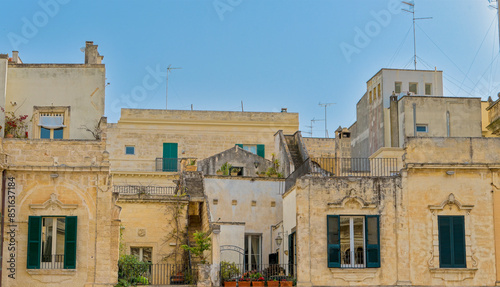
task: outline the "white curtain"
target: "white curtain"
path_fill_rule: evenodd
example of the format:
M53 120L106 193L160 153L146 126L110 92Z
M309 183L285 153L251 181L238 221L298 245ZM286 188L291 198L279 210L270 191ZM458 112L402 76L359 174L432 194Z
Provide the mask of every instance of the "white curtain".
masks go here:
M63 119L64 119L62 115L41 115L40 118L39 126L43 127L47 129L56 129L61 128L66 126L64 125L63 124Z

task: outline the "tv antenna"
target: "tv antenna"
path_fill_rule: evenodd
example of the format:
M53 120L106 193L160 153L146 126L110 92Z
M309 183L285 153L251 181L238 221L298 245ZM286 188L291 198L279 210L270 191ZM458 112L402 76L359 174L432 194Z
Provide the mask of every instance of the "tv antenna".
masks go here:
M325 108L325 120L324 118L325 124L325 138L326 138L330 137L328 136L327 123L327 108L328 106L336 104L337 103L323 103L323 105L320 101L319 106L321 106Z
M432 17L415 18L415 4L412 2L414 1L408 2L402 1L402 3L407 5L409 6L408 9L401 9L404 11L412 14L413 22L413 26L414 46L414 68L416 71L417 67L417 63L416 48L416 39L415 24L415 20L421 20L432 19Z
M166 109L168 109L168 87L169 77L169 72L170 74L171 70L178 69L183 69L180 67L170 67L173 65L169 64L171 65L168 65L167 69L166 84Z
M489 0L487 1L491 4L488 7L492 9L497 9L498 15L498 21L499 37L499 46L500 44L500 2L497 0ZM497 4L496 6L490 3L494 3L495 1Z
M318 119L317 121L314 117L311 121L311 122L310 126L307 126L305 127L310 128L310 132L305 132L303 133L310 134L311 138L313 135L313 123L319 121L323 121L323 119Z

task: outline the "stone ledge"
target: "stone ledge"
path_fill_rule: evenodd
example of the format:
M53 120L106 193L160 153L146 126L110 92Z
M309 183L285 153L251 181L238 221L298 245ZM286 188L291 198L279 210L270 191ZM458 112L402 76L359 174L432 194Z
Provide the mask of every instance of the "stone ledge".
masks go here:
M373 279L378 271L379 271L379 268L370 268L350 269L334 268L330 268L331 273L333 274L334 278L338 278L343 280L347 282L361 282L368 279Z
M26 269L27 273L31 275L48 275L52 276L57 275L65 276L70 275L76 275L77 271L77 269Z
M478 269L476 268L430 268L429 270L434 278L438 278L443 280L446 281L454 281L456 282L474 278L475 274Z

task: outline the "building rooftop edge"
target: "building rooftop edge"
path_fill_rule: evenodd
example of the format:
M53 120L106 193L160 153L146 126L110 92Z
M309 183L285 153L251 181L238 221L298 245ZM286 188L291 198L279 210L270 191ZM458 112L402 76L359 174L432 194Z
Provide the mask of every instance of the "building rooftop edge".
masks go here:
M373 79L373 78L384 70L393 71L406 71L411 72L409 71L420 72L438 72L442 73L442 70L422 70L408 69L404 69L386 68L382 68L378 71L367 81L365 82L367 83Z

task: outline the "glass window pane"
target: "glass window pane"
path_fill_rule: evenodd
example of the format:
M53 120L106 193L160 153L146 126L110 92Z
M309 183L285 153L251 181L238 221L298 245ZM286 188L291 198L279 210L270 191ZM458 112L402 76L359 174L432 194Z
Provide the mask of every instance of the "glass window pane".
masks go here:
M142 261L147 262L152 262L152 248L150 247L144 247L143 250L143 256Z
M58 128L60 129L54 129L54 137L52 138L57 139L63 139L63 128Z
M54 225L53 227L53 218L42 218L42 262L52 262L52 243L53 237L52 239Z
M57 218L56 248L56 253L57 257L56 260L57 262L61 262L63 261L65 240L65 218Z
M339 244L339 228L338 230L339 218L337 217L328 217L328 229L329 227L328 234L328 244Z
M417 83L409 83L409 91L416 95L417 93Z
M43 139L50 139L50 130L45 128L41 127L41 131L40 138Z
M375 217L367 217L367 233L368 231L367 238L367 244L371 245L374 244L374 245L378 244L378 233L377 218Z
M257 146L255 145L243 145L243 149L247 151L251 152L255 154L257 154Z
M401 87L402 83L400 82L395 82L395 92L396 94L400 94L401 92Z
M131 146L126 146L125 151L126 154L129 155L134 155L135 153L135 147Z
M133 254L136 258L140 260L140 248L135 247L131 247L130 252L132 256Z
M433 94L431 92L432 85L430 83L426 83L425 86L425 95L429 95Z
M351 262L351 258L350 254L351 254L350 244L351 240L350 235L350 217L340 217L340 238L341 260L341 264L350 264Z
M353 220L354 248L352 256L354 256L355 261L354 264L363 264L364 262L364 232L363 217L354 217Z

